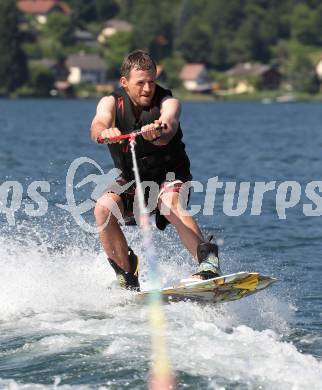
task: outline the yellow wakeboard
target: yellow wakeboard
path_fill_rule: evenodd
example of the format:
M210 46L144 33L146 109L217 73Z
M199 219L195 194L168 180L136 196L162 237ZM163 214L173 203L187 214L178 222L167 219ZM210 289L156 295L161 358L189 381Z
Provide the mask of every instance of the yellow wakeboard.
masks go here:
M227 302L237 300L258 292L268 287L277 280L273 277L262 275L258 273L239 272L229 275L225 275L211 279L205 280L191 279L183 279L176 285L169 287L163 288L160 292L164 301L167 302L187 301L210 302L214 303ZM148 297L151 293L151 291L143 291L138 293L138 297L143 299Z

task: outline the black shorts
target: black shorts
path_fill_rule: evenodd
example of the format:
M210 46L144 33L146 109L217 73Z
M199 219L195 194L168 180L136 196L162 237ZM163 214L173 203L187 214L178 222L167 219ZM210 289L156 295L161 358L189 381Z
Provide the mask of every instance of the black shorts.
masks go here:
M147 187L145 193L145 201L148 206L152 197L153 206L149 210L151 214L155 214L156 224L159 230L164 230L169 223L169 222L156 206L160 196L166 193L179 193L184 183L189 182L192 178L192 177L189 171L187 172L176 172L174 180L163 180L160 184L156 181L157 187L157 193L151 194L151 188ZM136 189L135 182L131 186L119 194L122 200L124 208L124 221L126 225L137 225L134 216L133 207L135 199ZM116 183L121 187L125 186L129 182L123 177L121 176L116 179ZM188 200L189 202L190 191L189 189ZM107 191L107 193L114 192L112 189L111 191Z

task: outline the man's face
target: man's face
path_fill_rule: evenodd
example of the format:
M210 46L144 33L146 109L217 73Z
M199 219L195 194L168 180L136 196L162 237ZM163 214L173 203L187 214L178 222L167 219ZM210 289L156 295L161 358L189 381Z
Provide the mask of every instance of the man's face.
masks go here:
M155 89L155 81L156 75L154 70L144 70L132 69L128 77L121 77L121 84L127 92L133 103L137 106L145 107L149 106L151 102L154 95Z

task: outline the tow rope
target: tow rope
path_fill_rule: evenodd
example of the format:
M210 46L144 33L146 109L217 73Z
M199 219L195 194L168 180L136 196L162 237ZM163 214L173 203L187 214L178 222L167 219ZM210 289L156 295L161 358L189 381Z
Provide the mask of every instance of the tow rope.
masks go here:
M148 299L150 318L152 353L152 364L149 387L150 390L163 390L174 389L174 377L168 355L166 346L165 327L165 317L162 308L162 298L160 292L160 285L158 275L158 267L155 247L153 243L152 236L150 215L145 204L144 195L139 174L135 149L135 137L141 133L136 133L135 136L130 138L130 143L137 194L140 213L140 226L142 231L143 245L149 265L148 275L151 285L152 291Z

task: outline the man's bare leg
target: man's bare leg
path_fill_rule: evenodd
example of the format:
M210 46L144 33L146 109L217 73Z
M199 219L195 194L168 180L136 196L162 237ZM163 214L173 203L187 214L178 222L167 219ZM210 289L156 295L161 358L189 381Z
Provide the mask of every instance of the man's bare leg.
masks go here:
M161 207L161 202L167 207L162 207L162 211L166 210L168 215L164 215L167 220L175 227L181 240L183 244L189 251L193 256L193 257L197 259L197 247L204 239L200 229L198 225L191 215L188 215L187 211L183 209L180 203L179 198L179 193L173 192L167 192L162 195L158 206Z
M205 241L199 227L194 219L181 206L179 197L179 193L173 192L163 193L160 199L158 206L163 211L168 211L164 215L168 220L175 227L182 242L199 263L198 272L192 276L193 278L202 279L207 279L215 277L221 274L218 256L218 247L214 244Z
M123 216L124 208L121 196L113 193L107 193L98 199L94 212L96 223L98 227L100 240L108 258L113 259L114 262L126 272L130 272L130 265L128 259L128 245L120 226L118 220L115 215Z

